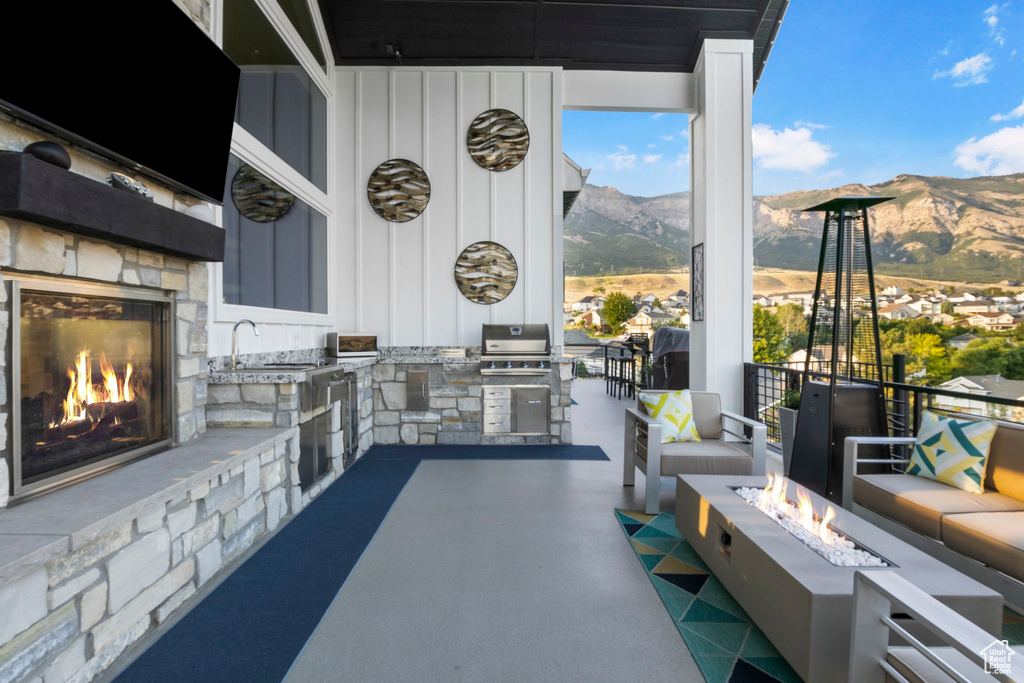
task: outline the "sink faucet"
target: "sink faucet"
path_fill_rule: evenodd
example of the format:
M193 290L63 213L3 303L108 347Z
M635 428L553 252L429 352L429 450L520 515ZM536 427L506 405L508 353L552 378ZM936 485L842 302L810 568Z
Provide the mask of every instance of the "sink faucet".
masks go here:
M247 323L252 326L255 335L260 336L260 329L249 319L242 319L235 324L233 328L232 337L231 369L236 369L237 365L236 355L237 357L237 333L238 327L244 323Z

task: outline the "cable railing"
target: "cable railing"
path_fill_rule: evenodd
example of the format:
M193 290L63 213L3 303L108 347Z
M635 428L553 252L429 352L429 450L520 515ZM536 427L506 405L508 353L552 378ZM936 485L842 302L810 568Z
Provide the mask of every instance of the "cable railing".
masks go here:
M924 410L948 414L983 417L1024 424L1024 401L910 384L906 382L905 357L895 353L892 364L883 366L884 387L890 432L892 436L908 437L917 435ZM778 444L781 440L780 410L789 391L799 395L804 381L808 379L828 381L828 362L815 361L808 372L794 364L744 363L744 413L746 417L757 420L767 426L769 442ZM858 377L840 377L839 381L871 381ZM874 374L874 365L863 370Z

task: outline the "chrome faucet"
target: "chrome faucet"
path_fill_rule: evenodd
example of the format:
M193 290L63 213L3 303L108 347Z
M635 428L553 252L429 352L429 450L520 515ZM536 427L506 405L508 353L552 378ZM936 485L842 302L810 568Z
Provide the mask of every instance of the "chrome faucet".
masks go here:
M260 334L259 328L250 319L242 319L235 324L233 328L232 337L231 369L234 370L237 366L237 362L236 358L237 354L237 333L238 327L244 323L247 323L252 326L255 336L259 336Z

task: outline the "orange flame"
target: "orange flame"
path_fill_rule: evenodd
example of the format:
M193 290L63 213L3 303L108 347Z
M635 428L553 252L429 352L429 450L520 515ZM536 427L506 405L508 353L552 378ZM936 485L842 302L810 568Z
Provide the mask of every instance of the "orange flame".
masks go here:
M820 520L816 516L810 495L806 489L801 486L796 486L797 506L792 506L787 500L787 478L783 475L777 475L771 472L768 476L768 485L761 490L756 507L770 514L776 513L793 517L801 526L811 533L817 536L828 545L834 545L835 540L830 531L829 524L835 517L835 509L829 504Z
M92 364L89 350L83 349L77 356L74 368L68 368L67 373L70 380L70 384L66 398L63 402L63 417L61 424L88 419L88 406L97 403L111 403L135 400L137 391L131 382L133 368L131 363L127 363L123 380L117 377L117 373L101 352L100 367L103 380L101 384L92 384Z

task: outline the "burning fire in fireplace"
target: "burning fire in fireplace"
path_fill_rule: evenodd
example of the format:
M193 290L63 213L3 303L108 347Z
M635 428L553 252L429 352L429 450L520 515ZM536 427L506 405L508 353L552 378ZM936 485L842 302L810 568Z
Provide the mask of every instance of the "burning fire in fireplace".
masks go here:
M797 501L796 505L787 497L788 479L783 475L769 474L767 486L763 488L741 487L735 490L737 494L832 563L841 566L887 566L886 562L876 555L858 546L855 542L831 528L830 524L835 517L835 509L829 504L820 515L815 512L810 495L802 486L796 486Z
M79 354L74 368L68 368L67 373L70 383L66 398L63 402L63 419L53 423L50 427L86 420L94 420L102 417L106 407L115 404L134 401L140 389L132 379L133 369L132 363L127 363L123 374L120 378L103 353L100 358L101 383L93 383L92 361L89 350L83 349ZM90 406L97 406L99 410L90 410Z

